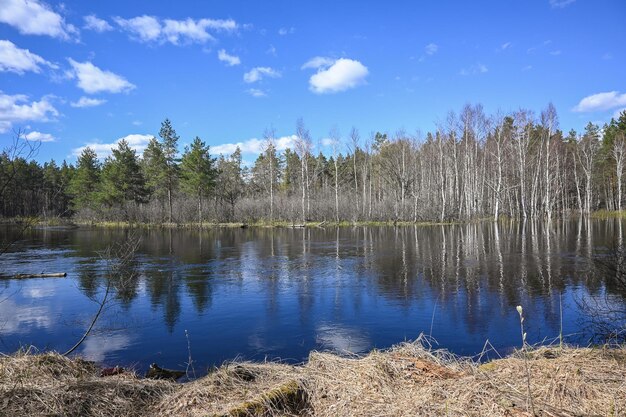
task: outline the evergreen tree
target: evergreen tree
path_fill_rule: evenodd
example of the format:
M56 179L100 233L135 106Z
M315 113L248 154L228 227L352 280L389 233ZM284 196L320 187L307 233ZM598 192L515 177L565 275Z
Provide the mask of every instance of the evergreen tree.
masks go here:
M163 185L167 191L169 211L169 222L173 222L173 212L172 203L173 193L178 183L179 175L179 171L177 155L178 151L177 145L178 143L179 137L173 128L169 119L166 119L162 124L158 135L162 138L161 147L163 153L163 157L165 161L165 169L163 173Z
M214 167L216 159L210 157L209 148L199 137L196 137L190 147L186 147L181 162L181 187L184 192L197 198L198 208L198 223L202 224L202 206L203 198L210 194L214 190L217 173Z
M72 198L72 208L75 210L91 206L94 202L95 192L98 190L100 177L100 165L95 152L91 148L87 147L81 153L78 159L75 172L69 183L68 190L69 194Z
M142 166L144 175L146 179L146 185L150 194L154 195L158 198L162 198L167 194L166 179L167 164L163 152L162 146L153 136L150 140L143 154Z
M131 149L125 140L121 140L118 145L117 149L112 149L112 156L107 158L102 169L102 180L100 193L100 197L103 202L110 206L121 205L125 211L127 202L141 203L145 202L147 194L144 177L143 177L135 150Z

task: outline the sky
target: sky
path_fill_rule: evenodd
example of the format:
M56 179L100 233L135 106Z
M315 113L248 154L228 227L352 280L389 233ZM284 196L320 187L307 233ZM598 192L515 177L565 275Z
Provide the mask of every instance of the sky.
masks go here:
M345 139L353 125L359 129L363 141L373 132L425 132L434 130L450 111L458 111L467 103L481 103L487 113L532 109L538 114L550 101L557 107L561 130L581 130L589 121L604 124L626 106L626 0L611 0L387 1L164 1L86 1L0 0L0 148L7 147L19 128L27 139L42 141L36 160L74 160L85 146L93 147L103 159L117 141L124 137L140 153L151 136L157 136L162 120L169 118L180 137L181 150L197 136L211 146L211 153L231 153L238 144L248 162L261 150L264 130L274 128L280 150L291 146L297 120L302 117L317 147L324 152L330 130L336 127Z

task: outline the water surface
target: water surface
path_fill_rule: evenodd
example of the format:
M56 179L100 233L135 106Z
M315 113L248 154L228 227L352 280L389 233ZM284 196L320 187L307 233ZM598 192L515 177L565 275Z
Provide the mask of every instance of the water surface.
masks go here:
M530 343L558 337L563 316L563 332L572 343L585 341L577 299L606 291L601 279L590 272L590 259L621 240L623 224L619 221L569 220L544 223L484 223L454 226L286 229L134 230L109 229L33 230L26 232L0 259L0 271L5 277L18 273L67 272L67 278L0 279L0 350L7 353L31 344L40 349L66 350L76 342L97 310L103 295L108 264L101 256L102 251L133 234L141 238L136 265L140 274L121 291L115 291L92 334L77 352L102 363L134 365L143 370L151 361L170 367L185 366L190 352L199 371L236 357L253 360L278 359L294 362L303 361L312 349L327 349L360 353L416 338L421 332L432 336L438 346L466 356L481 353L487 339L501 354L520 344L519 320L515 307L523 304ZM0 229L3 241L19 237L15 228Z

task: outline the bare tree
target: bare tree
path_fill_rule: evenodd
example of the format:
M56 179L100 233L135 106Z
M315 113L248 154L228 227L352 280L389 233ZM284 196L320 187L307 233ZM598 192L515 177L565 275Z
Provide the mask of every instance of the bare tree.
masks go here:
M617 135L614 141L612 149L611 148L613 159L614 157L616 165L617 197L617 205L618 211L622 212L622 180L624 172L624 166L626 150L626 142L623 132Z
M302 209L302 216L303 224L306 224L310 207L310 196L309 187L310 181L308 173L308 162L311 151L311 139L309 130L305 126L303 119L299 118L296 124L296 136L295 147L301 161L301 177L302 197L301 201Z
M337 127L333 127L329 133L329 137L331 141L332 150L333 154L334 168L334 183L335 205L335 218L338 223L340 219L339 214L339 181L338 156L339 156L338 151L341 139L340 133Z
M264 135L264 151L268 159L269 167L269 179L270 201L270 222L273 222L274 218L274 177L275 179L274 170L276 169L274 160L276 147L275 142L275 132L274 128L270 128L265 130Z

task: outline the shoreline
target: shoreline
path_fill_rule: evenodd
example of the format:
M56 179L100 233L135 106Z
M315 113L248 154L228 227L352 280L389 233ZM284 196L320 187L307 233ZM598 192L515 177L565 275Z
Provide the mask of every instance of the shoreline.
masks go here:
M231 228L296 228L355 227L417 227L463 225L490 222L502 223L507 222L542 221L547 221L543 218L531 219L521 219L502 216L497 220L490 218L478 218L469 220L431 221L395 221L391 220L381 221L309 221L305 223L285 221L267 221L263 220L254 222L215 222L207 221L200 224L196 222L186 223L155 223L120 221L90 221L68 218L55 218L51 219L39 218L10 218L0 219L0 225L10 226L14 225L30 227L61 228L91 227L96 228L132 228L155 229L200 229ZM599 210L590 214L588 218L595 220L626 219L626 212ZM556 217L551 221L582 218L586 215L573 213L563 217Z
M399 344L385 351L374 350L363 356L312 351L307 361L296 366L275 362L229 362L201 377L184 383L143 378L131 370L115 373L78 357L66 358L56 353L36 353L22 352L0 357L0 395L4 398L5 412L15 417L32 415L135 416L167 415L172 416L250 416L295 415L309 416L450 415L530 416L527 388L529 382L534 415L545 416L602 415L623 415L626 411L626 347L594 347L546 346L516 351L505 357L481 363L472 358L455 356L446 351L431 349L419 339L415 342Z

